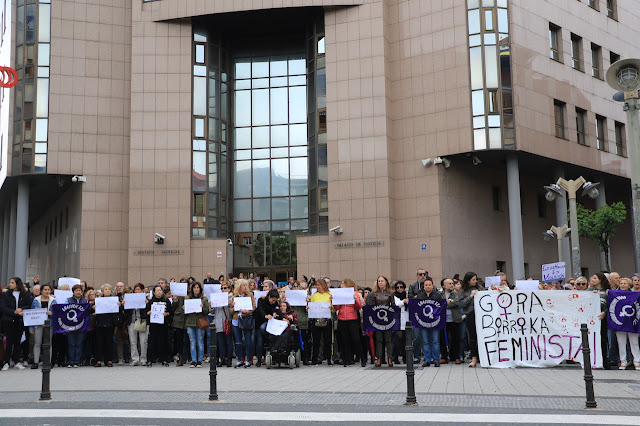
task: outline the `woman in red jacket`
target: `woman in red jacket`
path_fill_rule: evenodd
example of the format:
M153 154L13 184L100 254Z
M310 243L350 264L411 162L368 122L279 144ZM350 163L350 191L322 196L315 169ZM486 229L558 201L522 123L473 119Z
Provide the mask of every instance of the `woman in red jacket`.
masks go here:
M348 305L333 305L337 312L338 324L338 333L342 340L343 363L344 367L353 365L354 361L354 352L361 361L361 367L366 367L366 353L363 357L361 353L360 335L361 336L360 322L358 317L358 313L362 307L363 303L363 299L355 287L355 282L350 278L345 278L341 284L341 288L352 288L354 292L354 304Z

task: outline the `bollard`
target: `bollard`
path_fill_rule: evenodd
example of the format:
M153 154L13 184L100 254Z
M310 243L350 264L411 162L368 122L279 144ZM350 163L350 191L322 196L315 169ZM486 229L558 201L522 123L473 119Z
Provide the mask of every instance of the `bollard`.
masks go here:
M413 336L413 330L411 321L407 321L405 330L406 342L406 361L407 391L407 397L404 405L418 405L416 400L414 378L415 375L413 361L414 357Z
M217 356L216 333L215 320L210 323L209 333L210 339L209 353L210 355L209 361L210 363L210 369L209 373L210 379L210 388L209 401L218 401L217 386Z
M51 400L50 385L51 357L51 324L49 318L45 322L43 332L42 353L43 357L42 380L42 388L40 396L40 401L47 401ZM39 361L34 359L34 363Z
M593 383L593 377L591 365L589 341L587 324L581 324L582 343L584 378L586 390L586 408L596 408L597 406L595 399Z

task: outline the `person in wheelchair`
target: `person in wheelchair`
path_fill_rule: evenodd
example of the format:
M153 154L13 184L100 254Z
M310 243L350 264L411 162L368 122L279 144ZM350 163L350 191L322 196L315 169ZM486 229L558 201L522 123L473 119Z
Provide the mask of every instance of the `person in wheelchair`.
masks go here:
M279 336L269 334L269 338L270 352L274 355L286 355L294 348L290 344L295 336L297 338L297 331L292 330L292 325L295 330L297 323L297 315L292 309L289 303L285 301L281 301L279 304L279 311L274 312L273 316L275 319L287 321L289 325L285 331Z

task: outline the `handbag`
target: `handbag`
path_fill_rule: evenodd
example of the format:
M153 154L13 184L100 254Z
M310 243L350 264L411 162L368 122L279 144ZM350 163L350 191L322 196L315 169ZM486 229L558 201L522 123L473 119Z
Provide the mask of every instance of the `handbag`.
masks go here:
M210 322L205 318L198 318L197 323L199 329L205 329L209 327L210 326Z
M139 332L146 332L147 328L147 326L146 321L144 321L140 318L139 318L135 320L134 327L134 331Z
M321 327L319 328L326 327L329 323L329 322L327 318L316 318L315 321L315 327Z
M227 336L231 334L232 330L231 326L232 326L227 316L226 311L224 311L225 317L223 325L224 334Z
M249 316L245 317L239 317L238 320L238 327L243 330L247 330L254 329L255 327L255 320L252 316Z

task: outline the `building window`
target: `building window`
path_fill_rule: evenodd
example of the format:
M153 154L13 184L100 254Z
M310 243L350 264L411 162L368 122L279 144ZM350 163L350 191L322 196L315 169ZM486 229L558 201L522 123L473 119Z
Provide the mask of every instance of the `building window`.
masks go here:
M252 245L252 238L250 237L243 237L243 244L244 246L248 246Z
M504 261L496 261L496 271L500 271L501 272L506 273L506 262Z
M615 0L607 0L607 16L612 19L617 19L617 1Z
M612 64L620 60L620 55L612 51L610 51L610 64Z
M501 188L498 186L492 186L492 192L493 210L497 211L501 211L502 210L501 205L502 207L502 197Z
M572 67L577 70L581 71L583 70L581 49L582 51L582 38L572 33L571 36L571 47Z
M588 0L588 6L596 10L599 10L599 4L598 6L599 0Z
M586 135L585 124L586 110L581 109L576 107L576 124L577 138L577 142L582 145L586 145Z
M589 275L589 268L581 268L581 276L586 277L590 276Z
M616 150L616 154L620 156L624 156L625 138L625 124L615 121L615 136Z
M541 218L546 218L547 214L547 202L545 196L542 194L538 194L537 199L538 217Z
M592 76L599 79L603 79L602 70L602 51L601 47L591 42L592 62Z
M602 151L606 151L606 128L607 130L606 123L606 118L602 116L596 115L596 137L597 135L596 145L597 149Z
M556 137L560 138L565 139L565 114L566 104L563 102L558 100L554 100L554 105L555 127L555 133Z
M549 26L550 53L550 58L559 62L561 62L561 28L555 25L550 23Z

